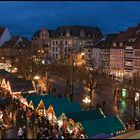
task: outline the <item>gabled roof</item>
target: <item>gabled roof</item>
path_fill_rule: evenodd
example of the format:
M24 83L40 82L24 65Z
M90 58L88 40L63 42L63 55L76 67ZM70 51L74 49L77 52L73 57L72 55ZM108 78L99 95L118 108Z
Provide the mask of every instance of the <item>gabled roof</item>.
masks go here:
M135 46L134 44L134 49L140 49L140 39L139 37L136 41Z
M18 48L23 49L31 46L31 44L29 40L27 38L19 36L13 36L10 40L5 42L1 47L2 48ZM18 40L21 38L21 41Z
M132 28L128 28L126 32L120 32L120 35L119 33L114 42L119 42L117 43L123 42L127 42L129 38L134 37L136 34L136 28L134 27L130 27Z
M34 39L34 37L39 37L41 30L38 30L33 34L32 39Z
M0 27L0 37L1 37L6 28L4 27Z
M122 123L118 118L119 117L113 116L108 117L99 119L98 119L86 121L81 122L87 135L90 137L96 136L98 134L102 133L107 134L116 133L117 131L121 131L125 129L124 125Z
M27 80L23 78L11 78L10 80L9 78L10 88L11 86L11 91L14 92L29 91L35 91L35 89L34 88L31 80Z
M51 105L53 106L57 117L58 117L63 113L70 113L77 112L81 111L81 108L79 103L75 102L71 102L66 98L60 98L49 95L44 95L40 96L36 95L30 95L26 96L26 97L28 104L31 100L32 101L35 109L36 109L40 101L42 100L46 109L49 109L47 108Z
M110 34L108 34L106 35L104 40L102 40L98 43L97 43L96 47L102 49L109 49L112 45L113 42L116 38L118 34L116 33L112 34L114 33Z
M5 69L0 69L0 77L14 77L14 75L10 73L9 72L4 70Z

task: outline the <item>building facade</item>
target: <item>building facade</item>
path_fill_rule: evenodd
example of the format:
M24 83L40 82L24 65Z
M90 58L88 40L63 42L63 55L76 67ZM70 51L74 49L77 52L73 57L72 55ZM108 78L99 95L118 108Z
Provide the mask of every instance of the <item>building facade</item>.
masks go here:
M31 49L31 45L30 41L26 38L18 36L16 36L12 37L8 42L7 40L0 48L0 57L3 59L10 60L19 56L26 52L26 53L30 53L29 52Z
M134 47L134 51L133 56L134 54L133 61L133 69L134 73L138 76L140 76L140 36L139 36Z
M69 56L72 52L72 51L79 52L84 52L84 47L87 43L96 41L96 40L102 36L102 34L98 27L79 26L73 25L75 26L63 26L59 27L55 30L48 30L48 38L45 39L50 41L47 42L51 42L48 44L49 48L49 53L52 59L55 60L61 59ZM42 44L42 40L40 37L40 31L38 31L38 32L34 34L32 41L32 46L41 46ZM37 39L35 39L36 37L34 36L37 36Z

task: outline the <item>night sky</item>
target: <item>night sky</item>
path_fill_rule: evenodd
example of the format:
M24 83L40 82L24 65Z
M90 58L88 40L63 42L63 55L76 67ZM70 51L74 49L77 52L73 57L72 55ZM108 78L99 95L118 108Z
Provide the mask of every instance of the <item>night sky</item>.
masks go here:
M49 28L50 29L54 29L58 26L67 25L81 25L98 26L104 34L114 32L126 30L128 26L136 26L139 22L140 24L140 2L105 2L107 1L101 2L61 2L63 1L57 2L22 2L10 2L6 1L8 2L0 2L0 25L8 27L12 35L22 35L31 38L31 37L35 31L43 27Z

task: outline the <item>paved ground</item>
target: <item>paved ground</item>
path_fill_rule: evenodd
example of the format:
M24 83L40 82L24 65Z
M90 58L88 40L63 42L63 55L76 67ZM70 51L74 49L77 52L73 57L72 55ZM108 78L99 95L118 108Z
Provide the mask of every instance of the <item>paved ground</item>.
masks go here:
M124 123L128 120L128 118L133 116L133 108L130 102L128 101L121 101L117 102L115 97L114 96L115 85L113 80L107 78L99 77L98 76L98 80L97 80L101 88L97 90L93 93L92 100L93 101L92 103L96 108L97 103L101 105L102 106L104 100L106 101L104 113L107 115L111 115L116 114L114 115L119 115L121 119ZM88 91L84 89L83 88L82 86L78 84L74 84L74 101L76 101L81 102L83 98L87 95ZM56 89L56 91L55 95L62 94L66 93L65 92L65 84L63 80L58 78L52 78L51 81L54 85ZM18 139L17 134L18 130L15 126L14 128L6 131L5 134L5 139L9 139L11 138ZM36 138L36 131L35 127L29 127L27 131L27 138L30 139ZM16 124L16 119L15 122Z
M103 100L105 100L105 108L104 113L107 115L113 115L113 114L117 115L121 118L124 123L126 123L129 117L131 118L133 115L133 106L132 106L130 101L118 101L117 103L117 99L114 95L115 85L115 81L109 78L99 77L98 76L97 81L98 85L102 88L99 89L99 88L93 93L92 100L92 105L96 107L97 103L101 105L102 107L103 103ZM87 95L88 91L84 89L83 88L79 83L79 85L75 84L74 87L74 101L76 101L81 102L83 98ZM52 77L51 82L55 84L54 85L56 89L56 91L55 95L62 94L66 93L65 92L65 85L64 81L58 78L53 78ZM139 113L138 116L140 115Z

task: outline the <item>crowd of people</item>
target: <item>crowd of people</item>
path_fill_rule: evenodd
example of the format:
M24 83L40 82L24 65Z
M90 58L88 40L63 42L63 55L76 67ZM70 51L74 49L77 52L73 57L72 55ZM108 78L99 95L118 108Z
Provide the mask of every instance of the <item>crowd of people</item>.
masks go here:
M131 119L129 118L126 124L126 129L127 127L128 132L134 131L140 129L140 124L139 120L135 118L133 119Z
M61 126L56 122L51 123L46 117L44 124L45 124L43 128L42 126L40 127L39 128L37 134L37 139L84 139L86 138L86 134L85 134L84 130L77 127L73 128L70 132L67 128L70 126L62 125Z

